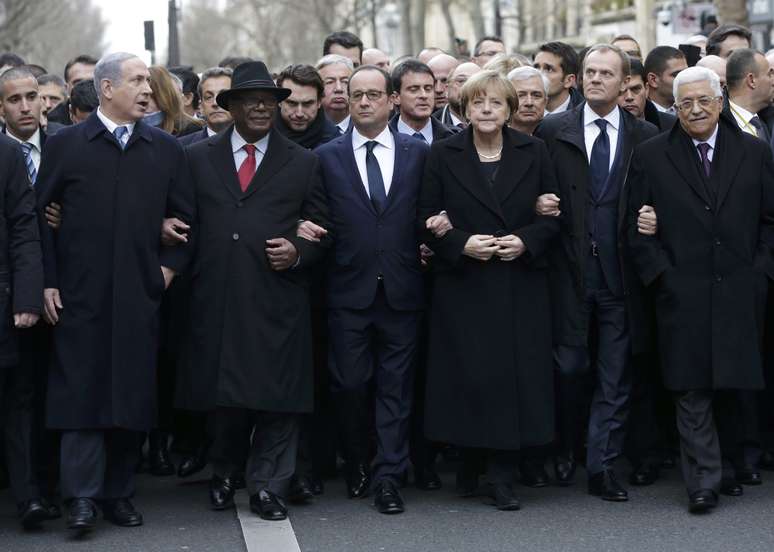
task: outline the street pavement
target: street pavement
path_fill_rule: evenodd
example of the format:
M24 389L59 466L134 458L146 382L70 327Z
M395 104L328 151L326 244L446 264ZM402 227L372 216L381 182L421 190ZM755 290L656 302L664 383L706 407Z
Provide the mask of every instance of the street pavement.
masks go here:
M111 552L201 551L278 552L511 552L608 552L672 551L685 552L774 552L774 473L763 473L771 481L759 487L746 487L743 498L722 497L719 509L708 515L694 516L687 513L685 493L678 469L672 469L654 487L630 488L629 503L607 503L586 494L582 471L575 486L568 488L550 487L539 490L516 486L523 508L516 512L498 512L483 497L459 498L453 493L453 471L444 470L445 489L429 493L409 487L403 491L408 510L401 516L378 515L368 499L348 500L342 481L327 481L326 494L308 506L292 507L290 523L263 522L250 513L243 490L239 498L239 512L213 512L207 508L206 473L196 481L140 476L136 504L145 516L145 525L138 528L119 528L102 521L96 532L84 540L68 536L62 520L47 524L42 530L26 534L19 528L8 491L0 492L0 552L104 551Z

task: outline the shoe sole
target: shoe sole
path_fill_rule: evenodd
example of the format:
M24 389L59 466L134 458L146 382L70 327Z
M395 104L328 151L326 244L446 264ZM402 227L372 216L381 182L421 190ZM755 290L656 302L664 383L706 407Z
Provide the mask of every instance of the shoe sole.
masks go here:
M530 483L524 482L522 480L521 484L529 488L544 488L548 486L550 484L547 482L534 483Z
M502 511L515 511L520 510L521 507L520 504L510 504L512 505L495 506L497 510Z
M86 533L95 529L96 523L91 523L80 522L76 523L68 523L67 528L70 530L75 531L81 533Z
M387 515L392 515L404 513L405 509L403 508L390 508L386 509L378 509L379 513Z
M714 509L717 506L713 504L714 505L693 505L689 506L689 512L693 514L700 514L707 513Z
M143 520L139 520L130 522L120 522L110 518L106 517L105 519L111 523L117 526L124 527L134 527L143 525Z

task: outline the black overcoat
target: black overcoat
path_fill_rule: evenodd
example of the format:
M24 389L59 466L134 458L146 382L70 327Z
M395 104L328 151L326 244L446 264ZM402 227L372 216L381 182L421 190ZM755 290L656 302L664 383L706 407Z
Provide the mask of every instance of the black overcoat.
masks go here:
M671 131L643 144L636 150L629 175L631 189L628 231L633 260L644 284L652 287L655 293L659 350L665 385L671 390L762 389L761 343L768 279L774 278L774 166L768 144L740 131L737 126L721 118L710 180L700 172L698 151L679 124ZM643 236L636 231L637 209L646 203L654 206L658 219L657 236Z
M470 128L431 146L419 202L418 225L428 246L435 252L433 267L435 277L429 311L429 346L426 404L426 433L430 439L465 446L515 450L552 441L554 433L553 411L552 343L546 251L559 231L559 219L535 215L534 206L538 195L557 192L555 176L547 150L541 141L506 128L501 159L493 188L482 177ZM464 246L472 234L506 235L512 233L522 238L528 251L518 259L507 263L494 258L484 263L463 255ZM439 240L425 230L425 219L446 209L454 228Z
M177 406L194 410L210 410L218 406L277 412L309 412L313 407L312 351L308 268L323 258L327 240L317 244L295 237L298 220L306 219L328 228L327 206L323 187L317 176L317 156L273 130L270 134L267 151L246 191L240 190L231 144L232 127L209 139L192 145L186 150L197 204L197 217L194 237L196 251L191 271L191 339L188 377L179 383ZM284 271L271 270L265 251L266 240L283 236L295 245L300 255L300 265Z
M588 257L591 245L585 218L589 193L589 164L586 150L583 127L584 104L580 104L572 110L545 118L534 135L546 142L558 178L560 206L563 216L562 247L551 250L551 291L555 342L562 345L585 346L588 341L588 317L583 310L585 263ZM652 318L648 316L646 296L624 251L627 186L624 182L619 199L618 226L619 261L622 277L627 315L634 354L652 350ZM636 145L659 133L652 124L637 119L621 108L624 129L621 149L623 174L626 174L633 149Z
M187 189L184 151L173 136L138 121L124 150L94 112L85 122L65 128L48 138L36 184L39 223L44 257L45 287L59 289L64 308L54 329L54 353L49 376L47 399L47 424L54 429L119 428L142 431L152 428L156 412L156 375L160 302L165 287L160 265L182 271L190 258L190 247L161 248L159 234L163 218L175 216L188 223L193 220L193 200ZM42 209L52 201L62 204L62 223L55 236L47 224Z

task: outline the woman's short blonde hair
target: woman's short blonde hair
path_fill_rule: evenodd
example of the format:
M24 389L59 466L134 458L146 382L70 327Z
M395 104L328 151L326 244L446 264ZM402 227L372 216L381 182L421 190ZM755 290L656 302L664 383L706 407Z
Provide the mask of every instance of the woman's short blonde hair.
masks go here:
M482 69L489 70L494 70L506 77L513 69L527 65L530 65L529 61L523 56L519 54L512 54L500 53L495 56L484 65Z
M474 99L478 97L491 95L492 93L501 96L505 99L510 110L510 113L506 121L510 121L511 116L518 110L518 98L514 88L510 81L497 71L484 69L470 77L461 88L460 93L460 104L462 114L467 118L467 108L469 103Z

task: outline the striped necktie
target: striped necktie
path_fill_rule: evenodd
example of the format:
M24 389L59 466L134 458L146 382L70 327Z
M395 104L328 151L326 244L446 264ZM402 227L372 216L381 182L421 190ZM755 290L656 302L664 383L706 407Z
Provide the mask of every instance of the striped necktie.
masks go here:
M119 143L122 149L125 149L126 145L123 140L124 136L128 134L128 128L125 126L119 126L114 129L113 133L115 137Z
M21 145L24 155L25 163L27 172L31 183L34 185L36 181L37 175L37 171L34 164L31 153L32 153L33 145L28 142L22 142Z

